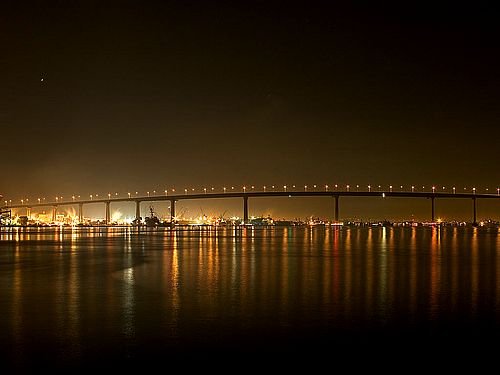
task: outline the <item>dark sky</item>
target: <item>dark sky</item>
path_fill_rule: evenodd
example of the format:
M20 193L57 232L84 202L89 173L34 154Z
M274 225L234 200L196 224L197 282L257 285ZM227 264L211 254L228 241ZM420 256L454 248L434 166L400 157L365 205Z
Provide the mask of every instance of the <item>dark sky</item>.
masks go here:
M251 1L247 2L131 1L47 1L31 3L3 1L0 7L0 124L3 156L0 194L11 198L151 190L155 189L252 184L404 184L495 188L500 184L498 163L500 131L500 80L499 25L495 12L482 5L429 6L411 2L352 5L309 1L289 2Z

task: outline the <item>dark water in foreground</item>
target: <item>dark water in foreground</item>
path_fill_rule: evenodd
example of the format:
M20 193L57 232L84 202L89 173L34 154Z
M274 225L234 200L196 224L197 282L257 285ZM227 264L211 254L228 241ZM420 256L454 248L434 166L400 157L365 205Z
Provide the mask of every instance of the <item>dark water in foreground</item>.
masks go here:
M126 228L13 229L0 235L0 345L2 364L17 368L104 366L137 366L189 358L217 358L226 363L228 358L239 358L251 364L257 358L298 358L334 359L341 361L354 353L361 359L368 354L375 358L399 354L418 362L423 358L442 358L445 351L460 359L465 355L485 356L498 350L500 319L500 231L494 228L377 228L287 228L232 230L155 231L138 234Z

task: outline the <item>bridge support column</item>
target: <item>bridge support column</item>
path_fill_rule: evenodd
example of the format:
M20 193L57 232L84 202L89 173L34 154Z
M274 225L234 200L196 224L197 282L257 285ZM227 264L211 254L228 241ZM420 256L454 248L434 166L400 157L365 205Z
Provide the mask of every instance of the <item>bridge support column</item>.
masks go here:
M435 198L433 197L431 197L431 222L435 222Z
M136 212L135 219L138 226L140 223L141 216L140 215L140 204L141 202L139 201L134 202L136 203Z
M334 221L337 222L339 221L339 196L337 195L335 196L334 197Z
M106 201L108 202L105 202L105 220L107 225L109 225L111 224L110 209L110 201Z
M473 201L473 225L477 226L477 210L476 199L474 196Z
M52 208L52 222L55 222L56 220L57 210L57 206L54 205Z
M83 224L83 203L79 203L78 214L78 218L79 224Z
M170 209L171 223L174 223L175 221L176 212L175 211L175 200L171 200L170 203Z
M28 220L31 220L31 207L28 207L27 210L27 216Z
M244 224L248 224L249 223L248 216L248 197L246 196L244 196L243 199L244 200L243 219Z

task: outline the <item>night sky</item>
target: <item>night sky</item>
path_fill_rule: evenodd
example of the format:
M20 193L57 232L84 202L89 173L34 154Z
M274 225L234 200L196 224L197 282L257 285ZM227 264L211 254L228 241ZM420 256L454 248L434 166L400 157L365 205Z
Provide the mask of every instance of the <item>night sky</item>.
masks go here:
M500 131L500 81L499 24L495 12L482 5L429 7L421 3L353 5L307 1L297 3L260 1L243 2L135 1L47 1L31 3L4 0L0 6L0 135L2 142L2 176L0 194L13 199L44 196L138 191L250 185L359 184L450 186L495 190L500 183L498 163ZM302 213L283 206L279 214Z

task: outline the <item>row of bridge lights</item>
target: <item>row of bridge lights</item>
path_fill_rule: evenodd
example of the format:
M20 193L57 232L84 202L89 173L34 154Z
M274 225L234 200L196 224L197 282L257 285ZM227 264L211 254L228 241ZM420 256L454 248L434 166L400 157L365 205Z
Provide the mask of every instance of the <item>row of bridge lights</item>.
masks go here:
M203 191L204 194L216 192L214 186L209 189L205 187ZM276 186L274 185L268 186L264 184L263 189L264 193L270 188L275 191ZM55 196L55 203L59 203L63 202L63 196ZM193 188L190 189L186 188L185 187L184 192L187 196L190 190L193 194L197 190ZM98 199L100 194L90 194L89 196L90 200ZM147 191L147 197L153 196L157 196L156 190L151 191L153 192ZM119 194L116 191L114 194L110 193L106 194L109 200L112 196L117 198ZM231 188L223 187L223 192L225 193L229 190L234 192L235 188L233 185ZM82 196L78 195L72 195L72 201L80 200ZM29 198L19 200L24 205L29 203ZM44 203L47 198L38 198L37 200L39 204ZM290 188L290 185L283 185L283 191L287 192ZM375 188L371 185L367 185L368 191L370 192ZM5 205L12 205L12 200L5 200ZM433 194L439 189L435 186L431 187ZM394 192L394 186L389 184L389 191ZM304 185L304 191L307 192L310 187L309 185ZM347 191L351 191L351 185L345 185ZM330 185L324 185L325 191L329 191ZM413 184L411 187L411 192L415 192L416 188ZM168 196L169 189L164 189L164 194ZM248 190L246 186L243 186L242 189L244 193ZM457 189L456 187L451 187L454 194L456 193ZM127 193L129 199L132 199L132 192ZM500 188L496 188L497 195L500 195ZM256 188L253 184L250 188L251 192ZM338 189L340 185L336 184L332 188ZM477 190L474 186L472 189L474 195ZM312 185L312 188L317 189L319 185ZM402 192L403 189L403 185L398 186ZM296 189L297 185L292 185L291 188ZM360 185L355 185L356 189L360 189ZM377 185L376 188L381 189L382 185ZM176 190L174 189L169 190L174 194ZM140 193L135 190L135 197ZM447 188L443 186L442 189L444 192ZM422 190L424 190L426 186L422 186ZM466 186L462 190L467 191ZM489 192L488 187L484 191Z

